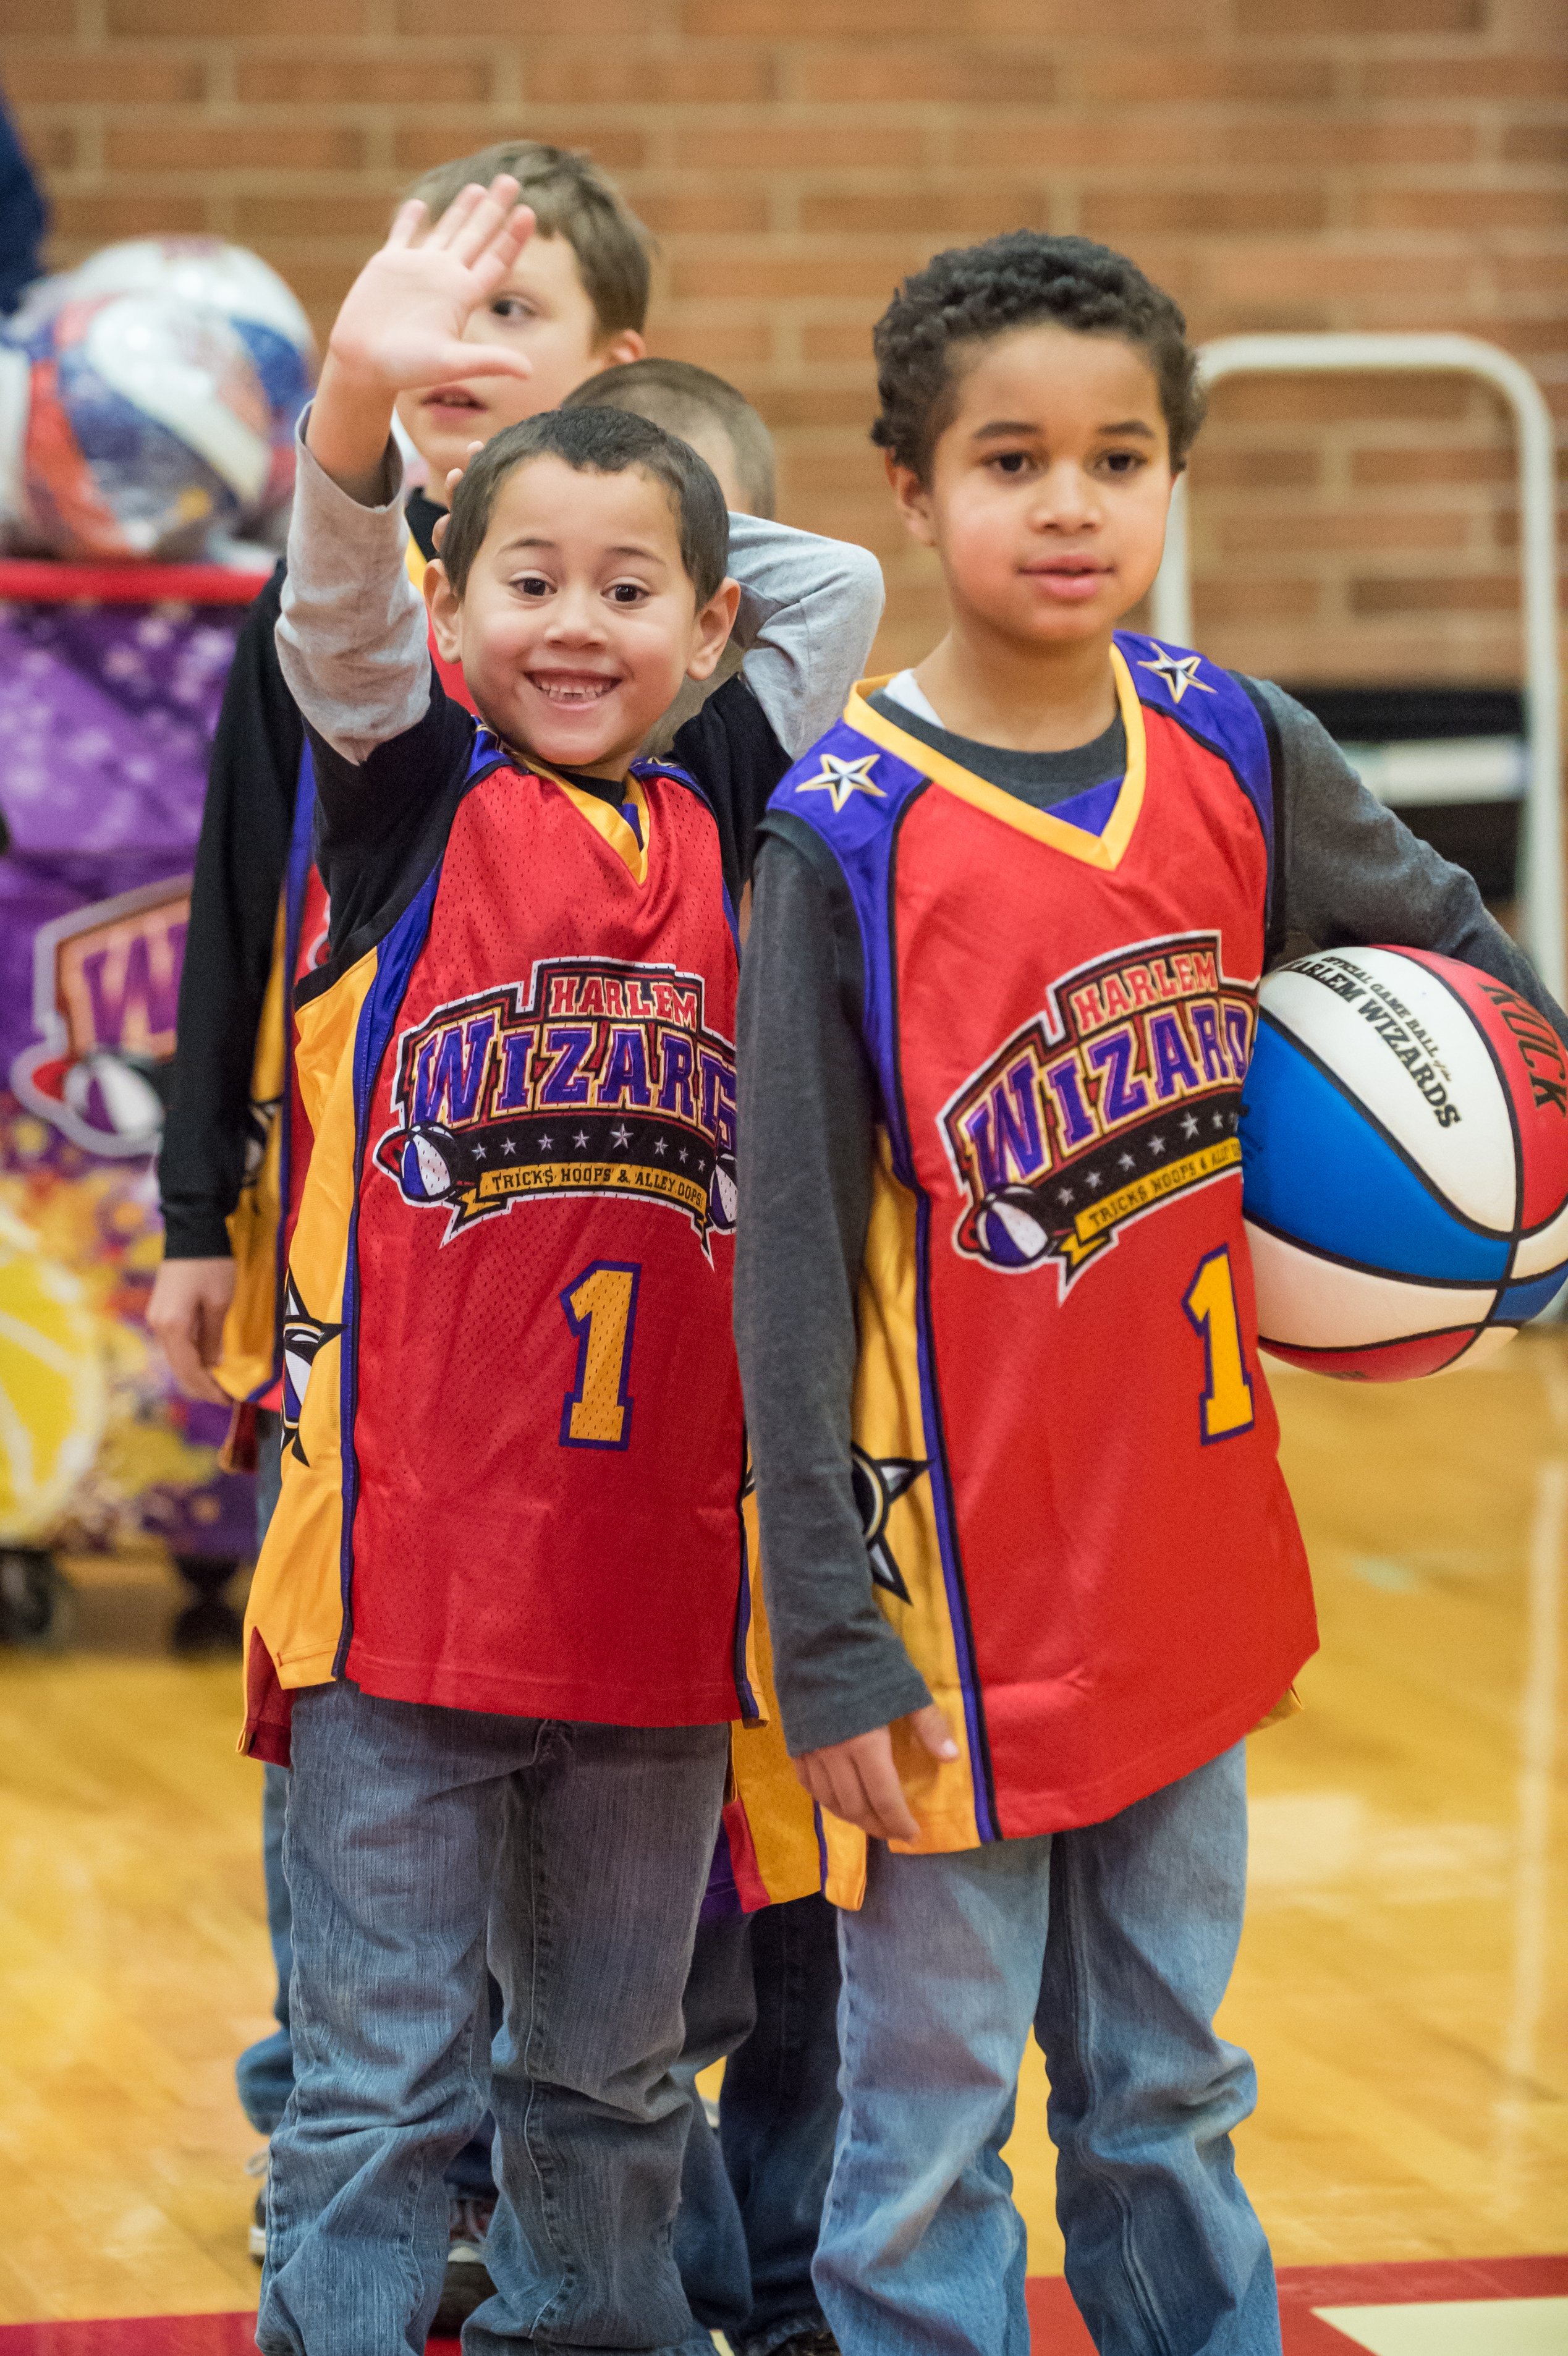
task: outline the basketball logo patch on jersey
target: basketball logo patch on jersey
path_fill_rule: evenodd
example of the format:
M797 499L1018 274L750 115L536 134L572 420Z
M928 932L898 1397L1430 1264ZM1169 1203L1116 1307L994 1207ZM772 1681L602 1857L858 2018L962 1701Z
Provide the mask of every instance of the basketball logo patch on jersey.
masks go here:
M1255 1017L1253 991L1223 975L1218 935L1194 932L1143 943L1075 969L1052 988L1047 1011L1015 1032L949 1101L940 1118L946 1150L968 1202L952 1238L957 1251L1005 1273L1026 1273L1050 1263L1058 1267L1062 1292L1114 1242L1119 1228L1187 1190L1240 1170L1238 1123Z
M510 984L443 1005L401 1040L392 1103L399 1120L378 1142L374 1160L412 1205L446 1214L445 1242L524 1198L558 1194L636 1195L666 1205L689 1219L706 1250L712 1231L728 1232L736 1223L734 1044L705 1027L703 977L667 967L564 958L536 965L530 984Z

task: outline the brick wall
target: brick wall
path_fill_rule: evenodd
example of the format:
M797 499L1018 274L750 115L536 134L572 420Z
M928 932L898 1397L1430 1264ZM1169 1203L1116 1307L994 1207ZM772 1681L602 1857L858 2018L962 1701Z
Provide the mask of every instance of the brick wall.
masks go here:
M941 600L929 566L896 533L865 428L870 413L868 328L897 277L938 247L1026 222L1119 243L1179 295L1198 336L1247 328L1464 327L1523 357L1568 411L1568 8L1563 0L0 0L0 73L51 194L59 261L135 231L216 230L258 248L324 322L406 177L440 158L518 131L588 147L621 178L662 245L652 343L734 376L779 434L788 517L868 542L887 561L892 598L882 653L889 663L919 654L937 628ZM1511 472L1506 419L1489 397L1450 380L1239 383L1220 391L1194 468L1200 639L1230 662L1297 680L1502 680L1517 670Z

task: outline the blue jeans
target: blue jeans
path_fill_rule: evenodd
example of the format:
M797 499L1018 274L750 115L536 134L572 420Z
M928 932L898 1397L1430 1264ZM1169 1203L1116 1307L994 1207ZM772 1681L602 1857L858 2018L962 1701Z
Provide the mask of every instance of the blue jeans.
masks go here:
M1268 2243L1234 2172L1230 2132L1253 2108L1256 2081L1247 2055L1214 2036L1211 2022L1232 1970L1243 1911L1246 1860L1245 1749L1240 1746L1101 1825L950 1854L907 1857L873 1842L864 1910L841 1915L843 2109L814 2278L844 2356L1028 2356L1024 2232L1001 2151L1012 2127L1016 2083L1031 2022L1047 2056L1068 2283L1101 2356L1279 2356L1278 2307Z
M305 1690L295 1701L285 1861L293 1901L295 2089L273 2143L268 2243L257 2338L264 2356L419 2356L441 2291L447 2245L444 2169L478 2126L488 2094L497 2124L499 2200L485 2257L497 2290L465 2327L466 2356L504 2356L521 2344L712 2356L682 2292L671 2249L689 2104L672 2072L683 2042L681 2000L718 1822L727 1759L728 1728L627 1729L493 1716L378 1699L344 1683ZM486 1954L503 1992L503 2022L491 2048Z
M813 1895L700 1927L684 2002L686 2045L677 2075L688 2088L707 2064L727 2054L717 2136L694 2099L675 2233L675 2257L694 2314L701 2324L724 2330L737 2356L764 2356L797 2333L820 2329L824 2319L811 2273L831 2164L838 2111L836 2011L840 1979L835 1915L823 1898Z

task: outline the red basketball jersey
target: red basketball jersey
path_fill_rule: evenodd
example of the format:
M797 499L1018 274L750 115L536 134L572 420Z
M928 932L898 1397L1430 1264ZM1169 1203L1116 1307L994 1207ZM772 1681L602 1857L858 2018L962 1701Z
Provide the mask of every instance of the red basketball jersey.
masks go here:
M926 1847L940 1849L1101 1820L1218 1755L1276 1705L1316 1640L1305 1555L1276 1457L1277 1422L1258 1356L1236 1131L1263 952L1272 809L1265 732L1243 691L1199 659L1123 637L1115 659L1129 754L1124 778L1046 815L947 760L861 701L777 789L768 825L809 826L837 859L858 915L865 963L865 1025L886 1128L862 1286L854 1431L856 1474L879 1601L952 1721L964 1755L950 1768L905 1755Z
M285 1687L343 1673L378 1695L460 1708L629 1724L720 1722L746 1711L742 1539L743 1418L730 1330L736 955L713 812L679 776L649 775L629 787L639 829L612 806L560 780L509 766L483 736L438 864L373 947L301 1004L299 1066L314 1133L311 1175L291 1255L285 1323L285 1477L252 1614Z

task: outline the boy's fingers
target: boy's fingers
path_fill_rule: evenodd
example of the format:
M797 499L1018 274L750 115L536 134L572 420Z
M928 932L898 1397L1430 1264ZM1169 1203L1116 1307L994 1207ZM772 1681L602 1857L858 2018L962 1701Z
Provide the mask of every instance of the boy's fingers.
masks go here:
M430 356L429 373L421 375L421 382L432 385L499 376L526 379L532 375L532 362L522 354L500 344L453 342Z
M476 262L507 225L520 192L519 183L509 175L498 175L457 226L450 245L455 257L469 266Z
M414 243L428 220L427 209L421 199L412 198L402 204L394 216L386 242L389 247L405 248Z
M425 243L434 250L445 250L453 247L472 213L485 199L485 190L477 183L469 183L462 188L434 224Z
M875 1820L869 1827L885 1839L914 1840L919 1829L906 1800L888 1744L884 1751L860 1762L860 1772L867 1811Z
M945 1713L933 1702L910 1715L910 1724L922 1744L934 1758L945 1761L956 1760L960 1753Z

